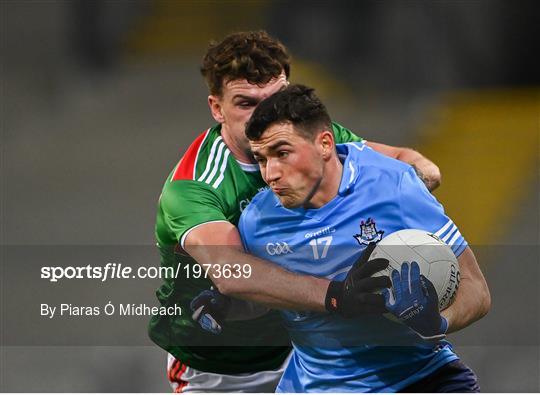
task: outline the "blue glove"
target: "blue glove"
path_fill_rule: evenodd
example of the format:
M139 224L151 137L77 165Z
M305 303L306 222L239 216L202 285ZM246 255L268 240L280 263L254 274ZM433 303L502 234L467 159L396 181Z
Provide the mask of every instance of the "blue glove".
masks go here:
M403 262L401 269L401 275L397 270L393 270L391 275L392 279L394 295L394 302L390 302L390 292L387 288L383 290L386 308L406 325L414 331L425 340L439 340L444 338L448 327L448 321L440 314L438 306L438 297L435 289L433 285L427 278L420 274L420 269L418 264L413 261L409 267L409 262Z
M229 297L225 296L212 287L208 290L204 290L191 301L190 306L193 313L192 315L192 319L197 322L204 330L217 335L222 332L223 323L230 307L231 302Z

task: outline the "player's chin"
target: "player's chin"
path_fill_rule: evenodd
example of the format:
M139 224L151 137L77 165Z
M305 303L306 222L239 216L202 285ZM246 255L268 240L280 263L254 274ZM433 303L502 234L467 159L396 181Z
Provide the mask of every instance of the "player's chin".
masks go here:
M301 206L301 204L300 200L290 196L284 195L278 195L278 196L283 207L290 209L297 208Z

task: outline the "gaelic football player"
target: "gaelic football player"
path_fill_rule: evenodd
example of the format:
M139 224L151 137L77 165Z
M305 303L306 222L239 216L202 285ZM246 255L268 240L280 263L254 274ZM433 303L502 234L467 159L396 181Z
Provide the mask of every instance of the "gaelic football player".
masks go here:
M490 304L488 287L469 246L440 204L428 191L410 166L377 153L361 142L336 145L330 118L324 106L309 87L293 85L262 102L254 112L246 128L253 153L259 164L262 176L270 188L259 193L242 213L239 228L246 250L255 255L272 261L290 271L331 279L327 297L327 309L339 313L342 284L363 282L369 291L385 288L382 295L364 295L374 308L386 306L403 324L387 319L381 314L371 314L345 319L341 315L310 311L286 310L282 312L294 347L294 351L278 387L278 392L479 392L475 374L461 362L449 343L443 340L445 334L465 327L486 314ZM417 262L402 263L401 272L392 271L393 299L382 277L359 276L369 263L368 258L381 235L408 228L421 229L438 235L449 244L459 261L462 281L453 304L440 314L437 292L429 280L421 275ZM281 254L270 254L266 246L277 241L290 247ZM361 226L372 228L364 236L356 234ZM355 261L364 253L364 262L355 266ZM316 233L322 229L327 231L323 234Z
M166 279L156 293L161 305L179 304L188 312L191 300L214 284L223 294L273 307L303 310L324 311L329 280L299 275L272 263L244 253L236 225L242 211L258 191L265 187L244 132L245 125L258 103L287 86L290 69L290 58L285 46L264 32L234 33L210 46L203 60L201 70L210 91L208 102L211 113L217 124L204 131L189 147L167 178L159 200L156 224L156 235L162 266L176 266L180 262L188 271L181 270L182 277ZM251 320L231 322L219 337L203 330L187 313L180 317L156 316L151 319L149 333L152 340L169 353L168 377L176 391L230 391L259 392L274 391L290 349L288 337L274 311ZM413 165L423 174L427 185L436 188L440 179L438 168L416 151L367 142L375 149ZM361 141L359 137L340 125L332 123L332 131L336 142ZM208 277L196 275L195 264L209 265ZM361 306L350 304L351 314L356 313Z

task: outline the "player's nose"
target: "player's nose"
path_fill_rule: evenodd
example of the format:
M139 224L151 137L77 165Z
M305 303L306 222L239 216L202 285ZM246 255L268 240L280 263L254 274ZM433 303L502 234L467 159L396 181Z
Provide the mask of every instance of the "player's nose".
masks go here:
M281 172L280 167L277 161L272 160L268 160L266 164L265 173L265 181L269 184L278 180L281 178Z

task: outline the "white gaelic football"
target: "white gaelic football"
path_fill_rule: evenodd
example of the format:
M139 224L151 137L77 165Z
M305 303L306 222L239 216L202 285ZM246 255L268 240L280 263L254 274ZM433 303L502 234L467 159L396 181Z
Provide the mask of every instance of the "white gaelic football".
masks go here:
M407 229L392 233L381 240L376 247L371 255L371 259L378 258L387 258L390 263L388 268L374 275L389 275L393 269L400 271L401 265L404 261L410 262L414 261L418 263L421 273L433 283L439 299L439 310L444 310L453 302L459 285L460 277L458 261L450 247L430 232L414 229Z

